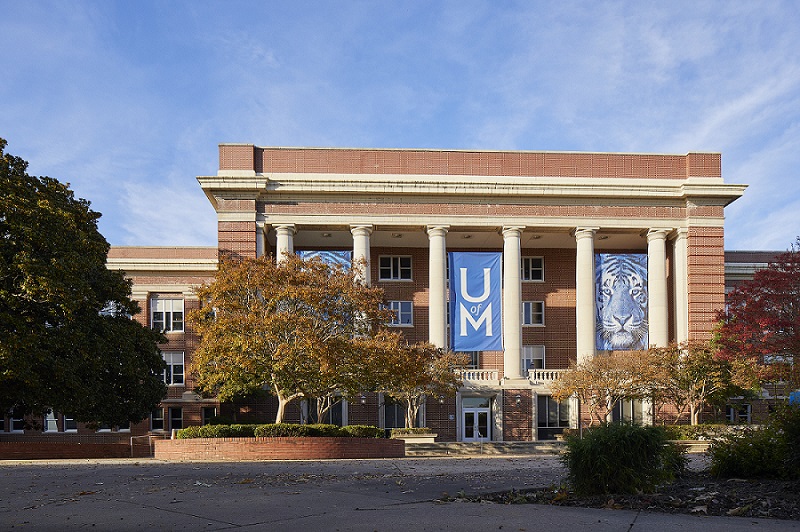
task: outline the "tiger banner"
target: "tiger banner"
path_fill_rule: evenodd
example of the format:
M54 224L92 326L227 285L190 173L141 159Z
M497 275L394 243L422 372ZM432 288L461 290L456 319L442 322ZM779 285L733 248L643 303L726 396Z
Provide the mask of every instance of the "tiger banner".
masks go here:
M495 252L448 252L450 279L450 346L453 351L502 351L501 292L501 253Z
M649 347L648 338L648 289L647 254L598 254L595 273L597 323L596 349L600 351L625 350L645 350Z

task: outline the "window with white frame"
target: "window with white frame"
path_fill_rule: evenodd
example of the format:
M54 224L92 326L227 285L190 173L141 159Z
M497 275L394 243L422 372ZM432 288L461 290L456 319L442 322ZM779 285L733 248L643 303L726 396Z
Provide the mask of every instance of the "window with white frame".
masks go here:
M184 352L163 352L162 356L166 364L163 374L164 382L168 385L180 385L184 384Z
M413 303L410 301L389 301L389 309L394 313L390 324L392 326L413 326Z
M164 332L184 332L184 299L154 298L151 301L151 328Z
M544 369L545 365L545 345L530 345L522 347L522 369L524 373L532 369Z
M465 351L460 353L468 356L468 360L465 369L479 369L480 351Z
M539 427L559 427L564 428L569 427L570 416L569 399L566 399L560 402L550 396L544 395L539 395L537 399L537 421Z
M65 414L63 418L64 428L64 432L77 432L77 423L74 417L70 414Z
M521 261L521 281L527 281L540 282L544 281L544 257L523 257Z
M522 322L523 326L544 326L544 301L525 301L522 303L523 311L523 318Z
M379 259L379 280L412 280L412 260L410 256L381 256Z
M161 408L156 408L151 414L150 423L152 431L164 431L164 410Z
M24 414L22 410L17 408L14 408L11 413L11 422L10 426L11 432L23 432L25 427Z
M726 418L729 423L751 423L751 404L730 404L726 406Z

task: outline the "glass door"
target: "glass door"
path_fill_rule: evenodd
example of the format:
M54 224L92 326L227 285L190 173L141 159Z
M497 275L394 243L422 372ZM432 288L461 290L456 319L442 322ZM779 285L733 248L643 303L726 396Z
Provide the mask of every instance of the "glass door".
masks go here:
M491 411L489 398L464 398L462 402L462 441L468 442L485 441L491 441Z

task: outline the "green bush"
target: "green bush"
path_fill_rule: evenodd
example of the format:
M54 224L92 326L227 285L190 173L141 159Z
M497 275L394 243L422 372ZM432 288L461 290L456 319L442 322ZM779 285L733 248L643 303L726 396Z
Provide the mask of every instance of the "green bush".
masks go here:
M395 437L403 435L428 434L432 434L433 432L430 428L426 427L407 427L405 428L395 428L391 429L391 436Z
M711 440L717 437L730 432L732 428L728 425L718 424L702 424L698 425L667 425L663 426L669 440Z
M708 452L711 458L711 474L721 477L756 478L786 478L795 479L800 478L800 407L783 406L770 416L769 421L762 427L749 427L718 439Z
M666 432L662 427L633 425L624 423L611 423L592 428L584 432L583 439L573 434L567 437L567 449L561 459L568 469L568 479L577 495L648 492L654 490L659 484L671 480L686 467L685 453L674 444L669 443Z
M256 429L257 425L247 424L235 424L231 425L215 425L193 426L178 430L176 436L178 439L201 438L247 437L253 437Z
M385 438L385 430L374 426L366 425L350 425L342 427L342 430L346 432L348 436L352 437L369 438Z

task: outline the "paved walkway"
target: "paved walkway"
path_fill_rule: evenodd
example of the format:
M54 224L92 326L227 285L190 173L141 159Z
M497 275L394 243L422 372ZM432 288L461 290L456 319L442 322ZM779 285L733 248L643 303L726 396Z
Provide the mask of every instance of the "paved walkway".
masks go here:
M700 530L714 532L800 530L800 522L720 517L699 517L630 511L589 509L535 505L502 505L483 503L437 502L444 494L475 493L559 485L564 472L555 456L526 456L522 457L416 458L377 460L210 463L189 462L169 463L150 459L28 462L0 462L0 530L231 530L322 531L465 530L544 531L548 530L637 531L657 530L661 532Z

